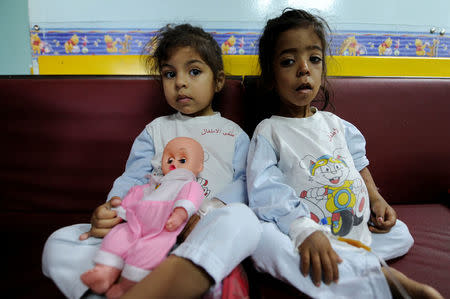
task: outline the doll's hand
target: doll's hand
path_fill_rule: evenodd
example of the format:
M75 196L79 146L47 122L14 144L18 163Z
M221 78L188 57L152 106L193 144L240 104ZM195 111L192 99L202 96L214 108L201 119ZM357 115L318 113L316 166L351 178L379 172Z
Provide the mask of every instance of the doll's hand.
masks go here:
M395 225L397 219L397 215L394 209L380 196L377 200L371 201L371 221L374 225L369 225L369 230L374 233L384 233L389 232L391 228Z
M165 227L168 231L173 231L177 229L181 224L185 222L188 216L188 215L185 209L181 207L178 207L174 209L174 210L167 221Z
M308 236L298 248L301 258L301 272L306 277L311 269L312 270L311 279L316 286L319 286L323 275L323 280L327 285L333 282L337 282L339 278L338 265L342 260L333 249L327 237L321 231L317 231Z
M89 232L84 233L79 236L79 240L85 240L91 237L95 237L102 238L116 225L123 220L117 216L117 212L110 209L113 207L118 207L121 203L121 199L118 197L113 197L111 200L97 207L91 217L91 228Z

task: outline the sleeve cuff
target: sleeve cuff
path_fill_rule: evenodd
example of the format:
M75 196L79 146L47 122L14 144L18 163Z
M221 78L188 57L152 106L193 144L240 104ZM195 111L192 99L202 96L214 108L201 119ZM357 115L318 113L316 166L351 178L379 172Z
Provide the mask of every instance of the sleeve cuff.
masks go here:
M290 227L289 234L290 237L294 244L295 248L296 250L301 243L308 237L314 232L318 230L323 230L323 226L320 225L311 219L307 217L300 217L293 221Z
M119 206L115 208L112 208L112 210L116 210L117 214L117 216L123 219L123 220L127 220L126 217L126 210L121 206Z
M212 210L225 206L225 204L220 200L216 198L214 198L210 200L204 200L197 213L200 217L201 218L203 217Z
M359 171L363 170L363 169L369 165L369 161L366 156L364 156L354 160L354 164L356 169Z
M179 200L177 201L176 201L173 207L173 209L180 207L185 209L188 215L188 220L196 211L195 205L190 201L188 200Z

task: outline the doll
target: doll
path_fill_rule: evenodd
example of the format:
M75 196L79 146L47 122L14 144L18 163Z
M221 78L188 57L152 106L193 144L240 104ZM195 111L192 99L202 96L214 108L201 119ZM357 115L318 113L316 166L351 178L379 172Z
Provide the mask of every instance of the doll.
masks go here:
M204 152L201 145L193 139L186 137L178 137L173 139L165 146L161 163L163 177L151 176L148 184L132 187L125 197L117 211L118 216L127 221L114 227L106 236L102 242L101 248L94 259L95 267L81 275L81 279L93 292L101 294L106 292L107 297L118 297L143 278L165 258L175 243L177 236L182 230L190 216L198 210L203 199L203 189L195 179L203 169ZM120 274L121 276L120 283L114 284Z

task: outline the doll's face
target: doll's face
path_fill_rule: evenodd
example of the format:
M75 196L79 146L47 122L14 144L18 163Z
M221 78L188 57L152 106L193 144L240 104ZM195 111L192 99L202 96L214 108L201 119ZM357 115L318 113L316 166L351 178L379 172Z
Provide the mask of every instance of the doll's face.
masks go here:
M184 168L189 170L193 172L196 177L203 170L203 166L204 154L202 146L198 142L193 139L185 137L178 137L171 140L166 146L163 153L162 162L161 167L164 174L165 175L172 170L179 168Z

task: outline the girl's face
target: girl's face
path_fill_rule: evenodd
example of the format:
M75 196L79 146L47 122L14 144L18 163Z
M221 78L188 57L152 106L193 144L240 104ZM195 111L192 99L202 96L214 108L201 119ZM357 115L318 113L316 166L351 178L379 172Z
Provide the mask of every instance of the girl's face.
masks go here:
M164 92L167 103L172 107L183 114L191 116L201 116L212 115L213 112L211 104L215 93L222 89L225 79L223 72L219 73L218 79L214 80L214 75L211 69L195 50L191 46L172 49L168 60L161 63L161 74Z
M323 46L320 40L311 27L289 29L281 34L276 44L273 63L275 83L275 88L281 100L281 115L291 117L306 117L312 115L310 108L310 103L316 96L320 88L322 79L323 58Z

